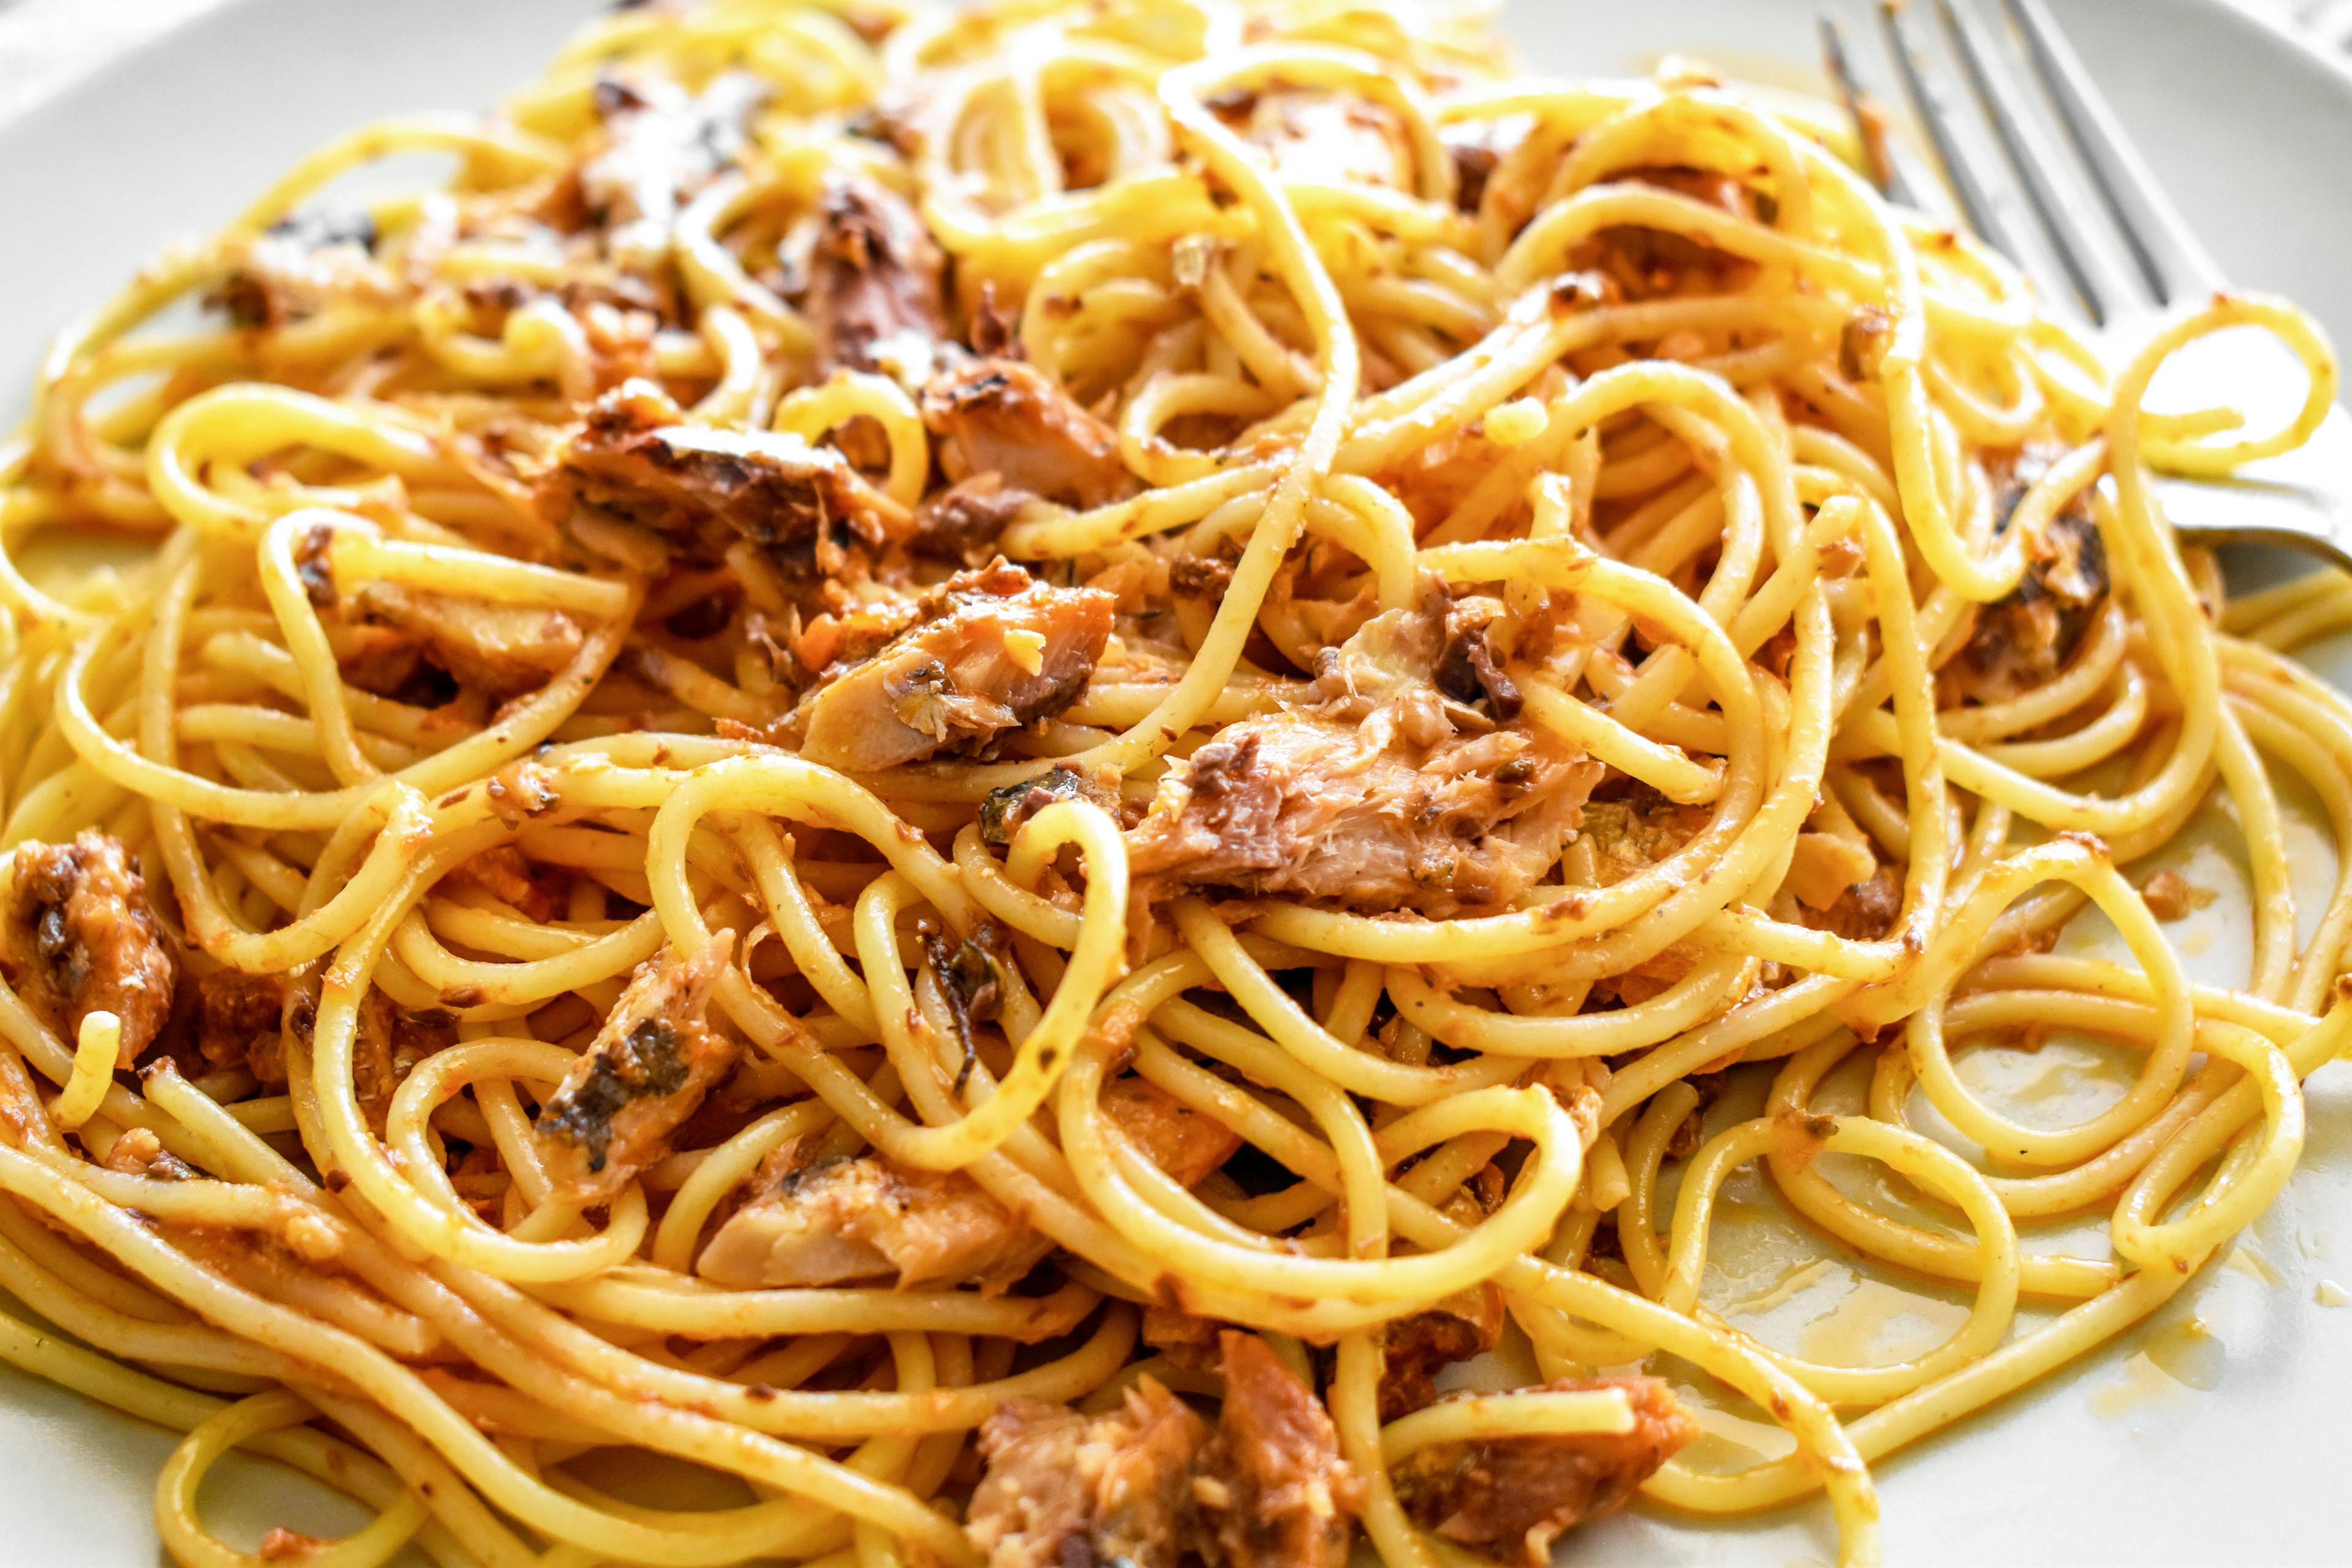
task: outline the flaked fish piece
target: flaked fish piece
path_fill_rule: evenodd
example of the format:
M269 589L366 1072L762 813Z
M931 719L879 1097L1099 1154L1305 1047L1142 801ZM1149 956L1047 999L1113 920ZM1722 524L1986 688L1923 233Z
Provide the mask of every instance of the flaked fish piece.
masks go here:
M552 608L497 603L380 581L362 584L347 600L353 613L376 626L391 629L419 657L447 673L458 685L501 700L539 689L572 661L585 642L582 627L571 616ZM367 658L394 658L394 648L378 641L368 644Z
M35 1014L70 1047L77 1041L83 1020L93 1012L111 1012L121 1022L119 1067L129 1068L155 1037L170 1013L179 964L168 940L149 907L145 883L119 838L90 828L62 846L26 841L16 847L13 884L0 927L0 970Z
M581 166L580 196L592 222L605 231L608 247L624 265L648 268L667 252L676 221L686 201L739 158L746 141L750 115L769 97L769 84L746 70L719 74L698 96L657 75L607 77L596 85L593 100L609 137L604 150Z
M1134 1568L1177 1568L1192 1530L1191 1480L1209 1428L1197 1413L1148 1375L1127 1391L1118 1408L1093 1418L1061 1405L1016 1399L992 1415L980 1429L980 1451L987 1467L968 1510L966 1531L991 1568L1062 1568L1074 1562L1097 1565L1125 1562Z
M1500 1342L1506 1321L1506 1307L1501 1289L1487 1281L1442 1300L1426 1310L1388 1324L1382 1331L1383 1373L1379 1386L1379 1415L1384 1423L1432 1404L1437 1396L1433 1375L1443 1368L1495 1349Z
M821 365L886 374L918 388L932 375L946 331L942 252L912 206L901 196L872 179L840 175L828 182L823 198L823 225L810 256L810 283L801 306L817 329Z
M288 1082L281 1041L287 986L281 975L252 973L226 967L197 977L197 1047L205 1060L215 1069L247 1068L265 1088L281 1088Z
M1977 609L1974 627L1959 658L1945 665L1946 682L1962 695L1989 702L2003 700L2047 683L2063 669L2109 594L2110 582L2104 547L2086 497L2079 497L2053 515L2045 530L2028 543L2028 566L2017 587L2006 597ZM2027 490L2066 454L2053 444L2037 443L2021 449L2008 465L1996 507L1996 532L2006 533Z
M1503 726L1448 698L1439 680L1457 676L1468 689L1516 712L1516 698L1477 626L1473 652L1461 652L1473 633L1442 611L1397 611L1376 617L1328 659L1312 704L1295 704L1224 728L1166 778L1146 820L1129 837L1131 870L1168 887L1211 886L1259 894L1303 896L1381 911L1407 909L1433 915L1503 906L1550 868L1603 770L1526 725ZM1489 694L1479 664L1486 664L1497 684Z
M678 405L653 383L633 379L600 397L561 447L541 491L543 507L559 519L583 502L685 544L698 557L715 560L740 538L771 548L797 544L828 534L835 523L873 543L903 528L905 514L868 484L840 453L787 433L727 430L686 423Z
M910 1169L880 1154L810 1159L810 1146L801 1143L777 1151L754 1181L761 1193L721 1225L697 1264L701 1276L725 1284L770 1287L818 1286L893 1276L900 1285L973 1280L991 1289L1010 1287L1033 1268L1053 1246L966 1175ZM1240 1140L1219 1123L1191 1110L1146 1080L1129 1077L1105 1086L1103 1111L1144 1155L1188 1187L1231 1157Z
M980 571L961 574L925 598L917 622L862 661L827 678L799 709L803 756L814 763L853 773L877 772L940 753L973 750L1009 730L1059 713L1083 692L1110 634L1116 601L1110 595L1091 589L1050 587L1001 560Z
M1220 1334L1220 1365L1224 1387L1216 1436L1203 1452L1193 1489L1201 1521L1201 1551L1206 1561L1245 1568L1345 1568L1353 1522L1364 1504L1364 1481L1340 1455L1335 1425L1316 1392L1258 1336L1229 1329Z
M1006 486L999 474L978 473L924 500L915 510L910 547L919 554L978 567L994 556L1003 531L1039 499L1026 491Z
M1002 486L1068 506L1091 509L1133 494L1138 483L1121 461L1115 432L1026 362L994 357L973 360L934 379L922 394L925 422L939 439L939 461L950 480L962 482L981 475L996 475Z
M770 1191L730 1215L703 1251L697 1269L705 1279L738 1286L807 1287L894 1276L902 1286L946 1280L974 1280L997 1290L1014 1283L1051 1249L1051 1242L1027 1227L967 1175L908 1168L877 1153L849 1158L822 1158L783 1170ZM804 1158L804 1149L781 1151L786 1163Z
M733 949L734 932L722 930L690 955L671 946L638 968L588 1049L537 1115L532 1134L558 1201L583 1206L607 1201L638 1172L667 1154L669 1139L700 1104L707 1091L737 1060L739 1047L704 1023L709 995Z
M373 257L377 237L373 221L364 212L345 217L306 212L289 216L260 233L232 236L222 241L223 279L209 297L238 328L273 330L304 320L339 303L387 308L401 301L406 292L402 283Z
M1534 1436L1433 1444L1407 1456L1391 1472L1401 1503L1421 1527L1500 1563L1548 1568L1554 1541L1576 1525L1620 1510L1655 1469L1700 1434L1662 1379L1638 1377L1561 1380L1545 1386L1555 1393L1622 1388L1633 1407L1635 1425L1631 1432Z

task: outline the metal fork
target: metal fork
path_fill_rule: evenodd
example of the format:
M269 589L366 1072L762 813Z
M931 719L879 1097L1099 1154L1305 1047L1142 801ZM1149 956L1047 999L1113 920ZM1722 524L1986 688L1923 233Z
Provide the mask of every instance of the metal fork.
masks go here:
M1932 0L1936 26L1927 26L1900 0L1881 0L1878 17L1895 75L1967 222L1984 241L2021 267L2053 309L2080 317L2095 341L2127 353L2162 315L2223 287L2222 272L2158 185L2042 0L1999 0L2000 16L1984 16L1992 0ZM2165 480L2158 489L2168 518L2182 539L2200 544L2285 547L2352 570L2352 419L2340 405L2303 451L2250 466L2229 481ZM2283 378L2296 385L2297 371L2274 342L2230 332L2199 346L2198 382L2237 406L2274 401ZM1836 21L1821 22L1829 69L1867 144L1874 133L1863 118L1868 100ZM1932 195L1933 177L1903 165L1909 150L1889 137L1888 167L1872 173L1899 201ZM2233 552L2232 568L2266 579L2285 575L2277 561Z

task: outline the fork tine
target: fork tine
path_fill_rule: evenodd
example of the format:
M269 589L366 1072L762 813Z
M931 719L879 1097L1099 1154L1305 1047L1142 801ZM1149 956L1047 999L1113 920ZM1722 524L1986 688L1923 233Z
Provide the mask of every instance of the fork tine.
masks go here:
M1898 0L1881 0L1878 15L1905 92L1922 124L1968 223L1983 240L2006 256L2022 260L2023 253L1979 175L1977 166L1955 135L1953 111L1929 79Z
M2027 43L2027 52L2068 133L2092 172L2093 185L2111 213L2158 300L2166 305L2220 288L2223 276L2128 141L2077 55L2041 0L2002 0Z
M1892 152L1881 112L1862 89L1853 68L1841 27L1833 18L1824 14L1818 20L1824 62L1855 135L1864 162L1864 173L1883 195L1899 205L1916 207L1919 199Z
M2061 171L2066 160L2044 135L2021 89L1975 21L1951 0L1936 0L1939 17L1960 61L2061 266L2095 323L2103 326L2121 314L2147 308L2147 300L2127 261L2114 257L2083 220L2078 198Z

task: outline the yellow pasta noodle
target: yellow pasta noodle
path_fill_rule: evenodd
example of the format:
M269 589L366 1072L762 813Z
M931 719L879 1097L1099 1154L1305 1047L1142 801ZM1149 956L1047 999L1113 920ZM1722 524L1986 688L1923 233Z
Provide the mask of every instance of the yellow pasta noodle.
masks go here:
M587 1563L1337 1568L1360 1536L1390 1568L1538 1561L1561 1531L1627 1500L1727 1516L1824 1492L1848 1565L1879 1559L1871 1461L1989 1408L2153 1313L2283 1189L2306 1139L2302 1084L2352 1033L2352 709L2291 653L2352 623L2352 582L2332 571L2236 600L2165 523L2156 478L2221 476L2308 439L2337 393L2334 350L2292 305L2235 294L2195 304L2113 363L2042 310L2010 262L1881 198L1817 124L1678 67L1654 83L1582 86L1521 76L1476 10L1233 0L998 0L915 16L887 0L717 0L616 10L480 123L398 119L344 136L58 339L0 468L0 1357L177 1434L154 1518L181 1563ZM1748 1172L1806 1234L1964 1299L1942 1340L1875 1363L1766 1342L1706 1287ZM2200 984L2165 930L2203 890L2135 867L2217 804L2242 840L2253 904L2249 972ZM324 1480L373 1516L344 1541L229 1545L204 1520L204 1477L238 1447ZM2166 361L2207 333L2251 327L2281 342L2308 383L2279 428L2147 402ZM2061 1031L2126 1066L2098 1110L2053 1127L1990 1093L1968 1058ZM1675 1367L1754 1403L1794 1447L1742 1470L1696 1468ZM2310 787L2346 870L2299 912L2274 768ZM701 1476L704 1507L646 1507L572 1465L600 1448ZM339 207L341 175L420 151L451 166L431 189ZM2057 1250L2040 1221L2104 1213L2110 1250ZM2122 959L2052 949L2077 915L2113 928Z

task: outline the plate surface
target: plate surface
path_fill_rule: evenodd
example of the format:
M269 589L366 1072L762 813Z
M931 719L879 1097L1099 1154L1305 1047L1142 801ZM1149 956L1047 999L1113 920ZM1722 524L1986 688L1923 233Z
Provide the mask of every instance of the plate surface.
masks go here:
M2314 1564L2344 1561L2352 1502L2335 1477L2344 1389L2352 1388L2352 1311L2323 1308L2325 1279L2352 1280L2352 1069L2337 1066L2313 1079L2311 1139L2294 1184L2227 1264L2212 1267L2149 1325L1981 1419L1876 1467L1889 1563L1899 1564ZM528 79L589 6L576 0L244 0L134 52L0 131L1 375L21 389L55 325L87 309L170 239L212 228L306 150L373 115L477 107ZM2352 74L2210 0L2053 0L2149 158L2237 283L2291 294L2352 344L2352 204L2345 200L2344 148L2352 147ZM143 1568L159 1557L150 1517L152 1481L171 1438L0 1367L0 1510L8 1563ZM1619 74L1677 51L1780 85L1812 85L1814 0L1657 0L1633 6L1511 0L1504 16L1531 66L1553 74ZM1577 1534L1564 1562L1784 1566L1830 1561L1834 1545L1825 1510L1811 1505L1718 1526L1643 1513ZM2172 931L2201 979L2227 985L2244 979L2242 876L2230 834L2210 823L2168 852L2225 900ZM351 1513L271 1467L229 1463L214 1508L227 1537L248 1543L272 1522L328 1532L351 1527ZM2294 844L2306 922L2334 872L2327 840L2306 826ZM2352 679L2352 654L2336 647L2316 660L2339 685ZM1708 1300L1738 1294L1737 1280L1710 1276ZM1853 1317L1870 1316L1864 1286L1847 1286Z

